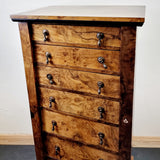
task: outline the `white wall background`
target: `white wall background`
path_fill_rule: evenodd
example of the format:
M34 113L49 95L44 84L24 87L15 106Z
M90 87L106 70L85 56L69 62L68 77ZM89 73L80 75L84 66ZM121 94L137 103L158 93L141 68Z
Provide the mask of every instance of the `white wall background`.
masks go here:
M138 28L137 37L136 59L135 82L134 107L133 136L160 136L160 66L160 17L160 0L88 0L52 0L4 0L0 0L0 134L30 134L32 133L27 93L21 47L18 28L18 24L11 21L9 15L15 13L46 6L53 5L146 5L146 22L142 28Z

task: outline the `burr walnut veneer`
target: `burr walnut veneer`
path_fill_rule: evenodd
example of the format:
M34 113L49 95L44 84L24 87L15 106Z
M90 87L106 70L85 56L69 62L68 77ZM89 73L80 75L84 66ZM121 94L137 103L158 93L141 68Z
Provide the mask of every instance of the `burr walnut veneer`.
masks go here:
M19 25L27 83L30 107L35 145L37 160L51 159L58 160L130 160L131 156L132 109L134 82L134 71L136 32L136 27L144 24L144 7L126 6L68 6L54 6L10 16L13 21L18 21Z

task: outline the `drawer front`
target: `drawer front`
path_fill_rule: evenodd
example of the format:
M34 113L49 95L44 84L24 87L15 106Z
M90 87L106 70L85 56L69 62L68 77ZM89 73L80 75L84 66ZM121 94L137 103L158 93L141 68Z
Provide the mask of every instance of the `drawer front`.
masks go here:
M47 66L68 67L69 67L81 70L87 70L97 72L112 74L119 74L120 70L120 66L119 51L110 51L106 50L90 49L81 48L65 47L60 46L40 45L35 45L35 58L38 63L46 65L46 62L47 58L45 57L49 57ZM103 57L102 61L101 59L97 60L99 57ZM46 54L47 52L50 52L46 55ZM103 60L104 58L104 62L103 64ZM105 65L107 66L102 66Z
M121 43L120 36L120 28L116 27L98 27L80 26L60 25L32 24L32 34L33 32L32 39L35 41L41 43L52 44L63 45L78 46L90 48L99 48L112 49L116 50L120 48ZM101 31L104 35L104 37L105 38L101 39L101 47L98 46L98 42L97 33L100 33ZM44 41L44 37L43 30L47 30L48 32L48 36L46 36L46 41Z
M55 137L49 135L45 135L44 139L46 154L50 157L57 158L55 159L68 160L99 160L101 159L106 160L119 160L117 155L116 155L109 153L83 145L76 143L68 141ZM58 150L56 156L56 149Z
M119 146L119 128L117 127L112 126L104 124L94 122L79 118L74 117L67 115L65 115L58 113L46 110L47 109L42 109L42 130L48 133L52 133L78 141L88 144L97 146L113 151L118 152ZM104 137L102 138L98 137L100 136Z
M39 96L40 94L39 101L41 106L55 110L63 111L81 116L88 117L96 120L100 120L106 122L115 124L119 124L119 116L120 106L119 102L107 100L105 99L91 97L78 94L50 89L44 88L39 88Z
M102 85L100 85L101 95L109 97L118 98L120 98L120 78L119 76L115 76L100 74L86 72L70 70L68 69L63 69L47 67L43 66L39 66L38 68L37 66L37 74L39 82L39 84L44 85L53 86L53 87L69 89L69 90L73 90L77 91L90 93L98 95L98 93L99 87L97 83L99 82L103 82L104 86L101 88ZM48 79L47 76L49 73L51 80Z

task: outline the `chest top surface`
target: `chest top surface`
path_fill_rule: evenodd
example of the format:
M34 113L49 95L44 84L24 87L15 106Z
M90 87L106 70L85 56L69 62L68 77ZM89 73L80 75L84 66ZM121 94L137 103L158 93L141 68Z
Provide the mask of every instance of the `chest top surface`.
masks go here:
M117 22L121 22L138 23L136 24L141 23L139 25L144 23L145 11L145 6L48 6L50 7L46 7L26 12L21 13L19 14L11 15L12 20L15 21L37 21L48 20L52 21L57 20L79 21L98 21Z

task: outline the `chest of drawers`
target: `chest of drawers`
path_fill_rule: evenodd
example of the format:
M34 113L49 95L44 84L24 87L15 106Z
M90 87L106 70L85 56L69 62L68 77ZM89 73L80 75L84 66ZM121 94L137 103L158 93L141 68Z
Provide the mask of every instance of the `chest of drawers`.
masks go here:
M58 160L129 160L131 156L132 107L134 83L134 71L136 32L136 27L141 26L144 22L144 7L110 6L87 6L89 7L81 6L58 6L54 6L11 16L12 20L19 22L19 26L23 53L26 77L32 122L34 138L37 160L51 159Z

